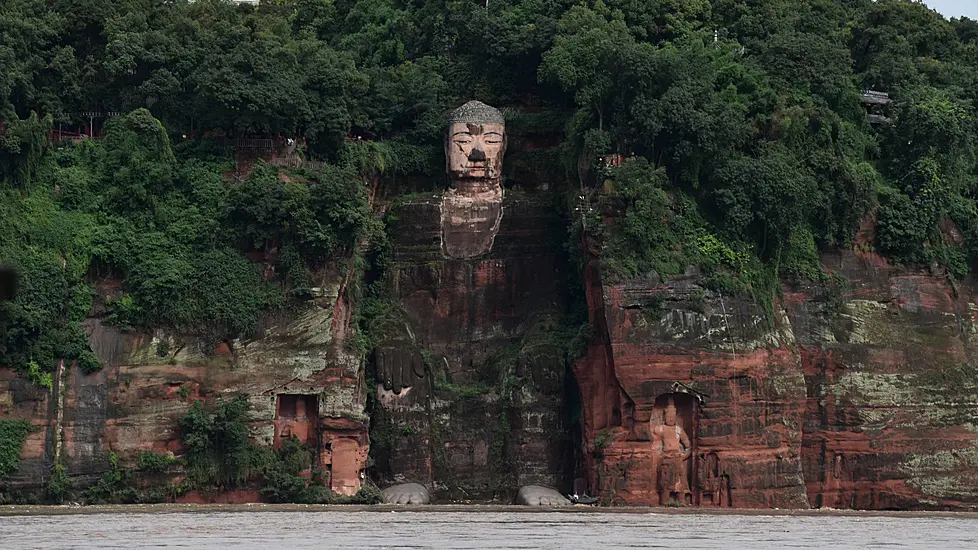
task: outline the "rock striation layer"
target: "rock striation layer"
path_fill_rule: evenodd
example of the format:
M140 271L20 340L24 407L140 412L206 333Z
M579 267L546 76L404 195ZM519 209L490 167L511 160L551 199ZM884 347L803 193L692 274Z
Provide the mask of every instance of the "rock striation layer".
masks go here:
M841 276L842 288L836 290L814 287L786 294L786 307L798 340L807 389L803 450L803 468L811 504L820 507L874 509L974 509L978 504L978 371L975 336L978 293L972 280L957 285L943 276L895 268L876 253L844 251L823 256L824 267Z
M978 506L978 396L978 369L975 364L976 294L972 281L956 284L943 276L893 267L877 254L845 250L824 254L823 265L830 277L824 282L798 288L787 286L770 312L749 300L728 298L703 288L695 271L674 280L603 282L597 261L588 265L588 304L597 337L573 369L582 393L585 470L589 488L607 502L634 504L791 508L818 507L870 509L972 509ZM689 459L663 458L663 446L653 431L663 429L666 399L676 403L678 431L689 436Z
M588 266L588 305L597 335L587 354L573 366L582 396L585 466L590 491L611 503L629 504L799 508L808 506L802 469L802 429L805 407L805 379L793 335L782 310L772 320L755 304L718 295L699 286L696 273L671 281L628 281L617 284L603 284L597 262ZM671 456L663 432L680 446L688 439L688 457ZM666 422L665 413L671 402L676 410L673 426Z
M322 468L333 492L350 496L359 490L369 451L365 380L360 357L347 351L342 344L349 308L340 293L341 281L336 276L320 289L319 296L288 318L269 318L256 339L215 343L196 336L165 333L122 332L94 317L86 321L90 342L105 366L97 373L88 376L69 364L56 373L53 393L36 387L0 368L0 417L29 418L35 428L24 447L20 469L9 479L13 490L42 486L55 459L63 465L75 486L83 487L96 481L109 466L108 456L113 452L123 466L134 467L140 454L147 451L178 454L182 453L178 422L196 399L211 402L239 394L247 395L251 405L250 434L255 443L276 447L292 435L314 448L316 468Z
M504 214L490 251L471 258L446 258L442 247L440 197L416 198L397 205L390 282L392 314L378 321L379 342L367 364L343 345L354 307L344 296L351 274L323 275L315 297L293 314L268 318L254 339L224 342L165 332L122 332L94 316L86 322L90 341L106 368L91 376L66 363L55 372L54 391L38 388L8 369L0 369L0 418L26 418L34 425L9 484L14 491L43 488L57 459L78 488L95 482L109 467L110 452L131 468L143 451L182 454L177 423L196 399L212 402L238 393L250 396L252 439L274 446L292 435L312 445L333 492L355 494L367 473L383 484L419 482L435 501L513 501L519 487L536 484L566 493L591 494L610 504L734 507L901 509L975 509L978 505L978 372L975 344L978 298L974 281L954 282L941 275L895 267L874 253L843 250L822 255L828 277L820 283L785 287L773 304L711 292L694 269L672 280L605 280L596 259L585 266L585 292L593 336L584 356L573 362L570 380L556 320L567 307L560 254L564 224L545 197L511 194L502 204ZM119 286L104 280L99 296L109 295ZM259 495L243 492L232 497L251 501ZM207 501L207 496L189 495L187 501Z

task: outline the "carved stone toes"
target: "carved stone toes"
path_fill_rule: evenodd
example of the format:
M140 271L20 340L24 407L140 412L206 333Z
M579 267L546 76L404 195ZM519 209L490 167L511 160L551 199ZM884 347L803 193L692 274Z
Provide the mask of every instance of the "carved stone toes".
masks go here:
M383 490L386 502L390 504L405 505L420 505L429 504L430 500L429 494L426 488L420 484L412 483L395 485Z
M520 505L548 507L570 506L570 502L556 490L544 487L531 485L522 487L517 494L516 503Z

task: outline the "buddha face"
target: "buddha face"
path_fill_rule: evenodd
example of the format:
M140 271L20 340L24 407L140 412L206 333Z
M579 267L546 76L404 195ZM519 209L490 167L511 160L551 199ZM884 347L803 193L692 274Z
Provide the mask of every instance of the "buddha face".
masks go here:
M454 179L482 179L493 180L500 178L503 157L505 152L506 144L504 124L495 123L473 123L458 122L450 124L446 145L447 167L449 175Z

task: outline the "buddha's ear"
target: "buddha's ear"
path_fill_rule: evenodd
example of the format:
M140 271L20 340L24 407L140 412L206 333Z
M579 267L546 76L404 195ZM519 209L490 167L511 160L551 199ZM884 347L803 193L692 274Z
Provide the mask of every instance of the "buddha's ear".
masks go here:
M0 265L0 301L12 300L16 293L18 282L18 274L13 268L6 266Z

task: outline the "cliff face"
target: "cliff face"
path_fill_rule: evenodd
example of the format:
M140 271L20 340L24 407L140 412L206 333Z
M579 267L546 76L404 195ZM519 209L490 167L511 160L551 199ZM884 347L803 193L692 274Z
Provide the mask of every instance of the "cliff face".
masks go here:
M115 453L122 465L133 467L142 451L182 453L177 424L194 400L215 401L231 395L246 394L251 404L251 436L258 443L275 447L293 434L315 450L315 466L324 470L332 491L349 496L359 490L369 448L364 377L360 357L345 350L341 340L346 331L348 308L340 296L341 278L326 276L319 297L289 316L270 320L257 339L216 343L197 337L157 333L124 333L94 317L86 322L91 344L105 367L94 375L85 375L69 365L59 370L52 392L35 388L7 370L0 371L0 416L28 417L36 429L25 444L19 471L9 480L13 489L29 489L44 485L52 462L58 459L78 488L94 482L108 467L108 453Z
M216 343L191 335L122 332L94 317L86 321L90 339L106 368L91 376L66 363L56 374L53 391L40 389L7 370L0 370L0 418L25 417L34 424L10 484L14 490L42 487L56 458L80 487L93 482L107 469L109 452L131 466L142 451L182 453L176 425L195 399L214 402L233 393L250 396L253 439L273 447L292 434L312 446L334 492L355 494L365 472L381 483L416 481L433 487L436 500L509 501L520 485L576 486L615 504L793 508L964 509L978 506L978 411L974 335L978 318L978 296L971 280L957 285L938 275L895 268L873 253L842 251L823 255L826 282L784 289L774 305L721 295L702 287L695 270L673 280L604 281L597 260L585 267L587 305L594 335L585 355L568 368L558 320L567 307L560 250L564 223L542 196L506 198L492 250L471 259L447 259L441 249L439 197L411 199L395 207L393 263L388 273L390 314L378 320L379 343L367 362L344 347L352 312L344 290L356 274L345 270L322 276L317 296L295 312L268 320L254 339Z
M597 266L589 266L588 299L598 337L586 356L574 365L585 409L584 438L589 485L611 503L664 505L673 502L684 505L793 508L807 506L802 468L802 430L805 402L805 380L791 329L780 310L772 321L754 304L724 297L699 287L695 274L669 282L633 281L613 285L601 283ZM670 461L652 432L665 424L664 412L671 400L677 410L676 424L688 438L689 458ZM679 489L664 480L670 467L679 468Z
M396 221L390 232L394 239L394 266L390 275L395 314L388 322L375 355L378 377L378 401L372 427L380 479L393 482L418 482L435 486L437 498L456 500L510 500L520 485L532 483L566 487L573 450L568 443L564 394L565 363L562 350L550 338L563 305L558 288L559 277L557 255L561 241L551 230L550 223L557 223L547 200L509 199L503 204L501 221L491 251L471 259L447 259L442 252L442 203L438 197L409 201L395 208Z
M589 267L588 300L598 338L574 368L585 406L584 437L589 485L610 502L659 505L672 500L703 506L892 509L974 508L977 504L976 435L975 298L973 284L953 285L940 276L894 268L876 254L844 251L824 255L823 263L832 280L805 288L786 288L771 316L749 301L726 298L698 286L696 273L668 282L630 281L618 284L603 284L596 264ZM677 406L677 423L689 437L692 455L682 463L689 494L662 489L661 444L648 434L663 422L661 411L670 397Z
M978 420L975 354L976 291L971 280L955 286L942 277L893 268L879 255L847 251L824 256L825 268L840 274L847 283L840 300L820 298L821 288L786 294L786 306L799 344L807 391L803 452L803 466L811 505L844 508L891 509L972 508L978 505L978 437L974 431Z

